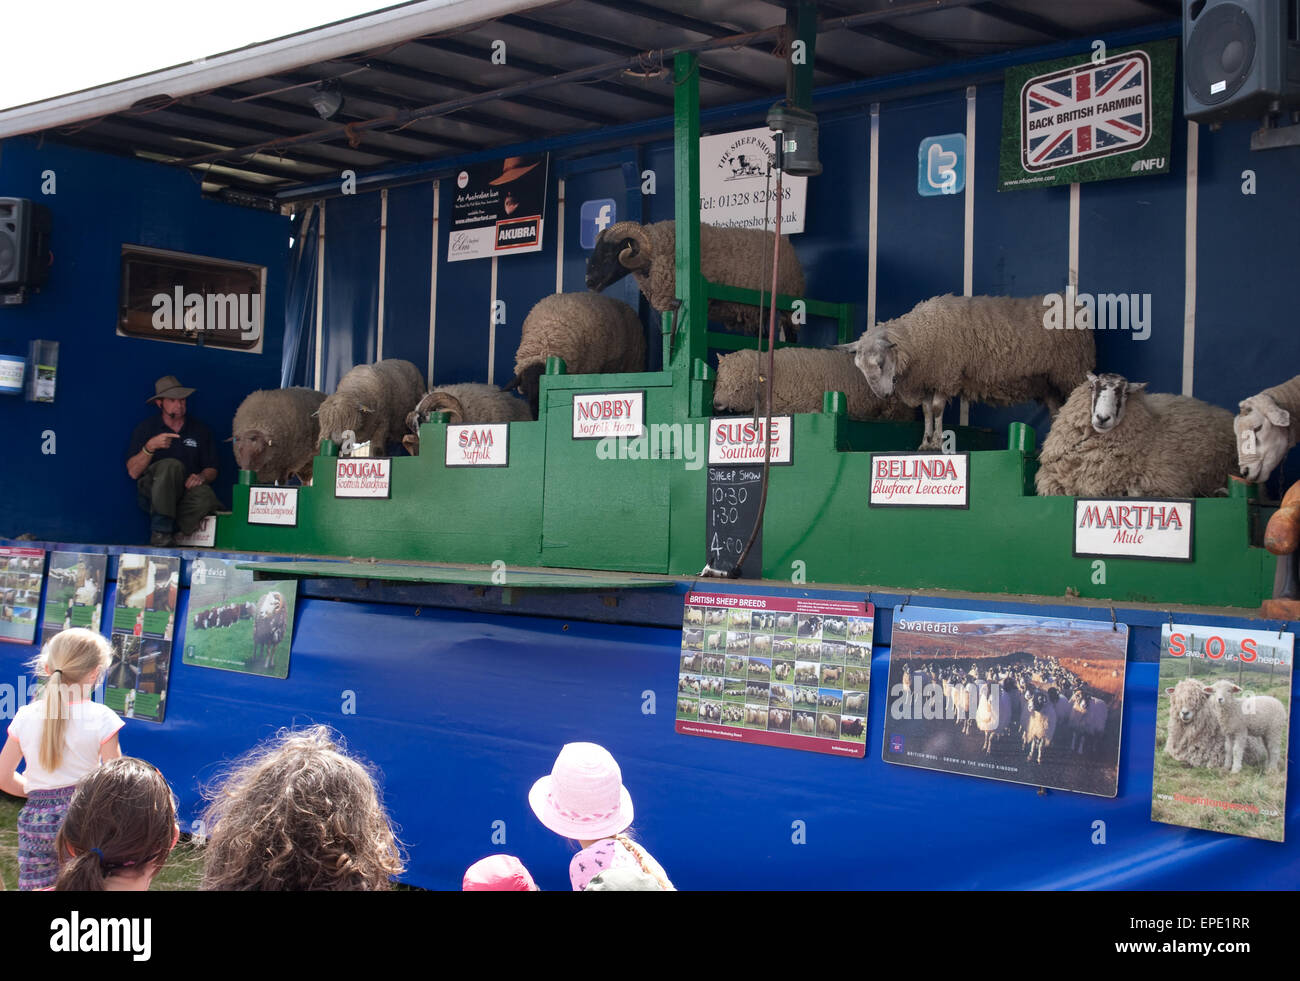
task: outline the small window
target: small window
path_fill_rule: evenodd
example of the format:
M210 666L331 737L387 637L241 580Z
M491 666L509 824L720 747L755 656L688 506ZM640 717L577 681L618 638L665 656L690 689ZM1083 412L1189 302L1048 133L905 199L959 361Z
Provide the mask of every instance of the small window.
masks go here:
M117 334L122 336L219 347L260 354L265 330L265 267L131 245L122 246L121 298Z

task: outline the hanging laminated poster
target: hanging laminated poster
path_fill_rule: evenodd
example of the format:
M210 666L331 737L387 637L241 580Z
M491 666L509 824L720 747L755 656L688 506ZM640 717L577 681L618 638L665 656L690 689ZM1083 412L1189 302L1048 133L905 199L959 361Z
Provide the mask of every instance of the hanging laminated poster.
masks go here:
M1280 842L1284 841L1287 755L1294 635L1271 630L1168 624L1162 628L1151 819L1165 823Z
M110 641L113 648L113 658L106 680L104 704L126 717L162 722L164 718L179 585L180 557L125 553L118 559L118 575Z
M548 183L549 154L512 157L464 167L455 176L450 227L446 253L448 262L541 251L542 247Z
M81 627L98 632L100 628L106 578L107 558L106 554L66 552L51 552L48 571L41 640L42 646L63 629Z
M253 571L237 569L234 562L201 557L192 564L190 594L182 663L283 679L288 675L297 581L255 580Z
M870 603L745 594L692 592L686 598L676 700L677 733L860 758L865 755L874 608Z
M905 606L894 613L883 752L885 762L1108 797L1116 796L1128 630L1124 624Z
M35 642L37 613L39 607L45 554L42 549L15 547L0 547L0 641L28 644Z

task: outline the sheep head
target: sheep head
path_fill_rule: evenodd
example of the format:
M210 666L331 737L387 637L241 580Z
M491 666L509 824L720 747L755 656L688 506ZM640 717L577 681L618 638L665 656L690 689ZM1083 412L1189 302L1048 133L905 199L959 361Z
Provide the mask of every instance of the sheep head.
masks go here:
M1129 382L1124 376L1113 373L1098 375L1088 372L1087 379L1091 388L1091 424L1095 432L1103 434L1115 428L1122 420L1128 398L1132 393L1145 390L1147 382L1137 383Z
M1208 698L1208 703L1211 709L1222 722L1229 709L1228 703L1235 700L1231 696L1242 691L1240 687L1228 680L1220 680L1209 686L1203 686L1202 691Z
M257 472L265 465L272 443L271 436L259 430L249 429L232 436L235 459L241 470Z
M448 414L448 424L459 425L464 421L465 413L462 403L455 397L445 392L435 390L427 394L416 411L420 416L422 422L427 419L432 412L444 412Z
M1269 395L1259 394L1240 402L1238 415L1234 418L1233 425L1237 441L1239 467L1244 478L1250 482L1264 482L1282 461L1291 445L1289 430L1291 422L1290 413L1278 405Z
M1170 695L1170 703L1171 722L1176 719L1185 725L1191 723L1201 708L1207 704L1210 689L1207 689L1192 679L1183 679L1178 685L1166 689L1166 693Z
M366 428L367 416L373 415L373 410L350 396L337 394L327 399L315 413L319 422L319 440L329 439L340 447L343 443L343 434L347 431L352 431L355 441L364 442L360 435Z
M876 396L883 399L893 395L899 375L905 370L906 364L895 338L886 326L880 325L866 332L854 345L842 345L846 348L853 347L855 364L863 374L868 385Z
M649 238L643 226L634 222L619 222L603 230L597 238L592 254L588 260L586 280L588 289L595 292L604 290L630 272L647 268L651 263L653 255Z

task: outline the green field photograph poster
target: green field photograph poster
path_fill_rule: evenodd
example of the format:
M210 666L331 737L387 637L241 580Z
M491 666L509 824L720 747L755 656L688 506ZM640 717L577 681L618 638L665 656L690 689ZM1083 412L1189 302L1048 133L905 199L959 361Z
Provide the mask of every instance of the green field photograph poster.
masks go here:
M191 586L183 654L184 664L284 679L288 674L296 593L296 580L255 580L251 571L237 569L234 562L200 557L191 566Z

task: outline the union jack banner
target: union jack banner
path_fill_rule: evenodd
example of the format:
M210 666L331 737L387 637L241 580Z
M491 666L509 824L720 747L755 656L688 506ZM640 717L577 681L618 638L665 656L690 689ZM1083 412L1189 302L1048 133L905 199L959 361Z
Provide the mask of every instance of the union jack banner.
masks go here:
M1145 145L1151 137L1151 69L1146 52L1134 51L1113 57L1101 65L1088 63L1028 79L1021 88L1021 164L1026 171L1041 172L1104 156L1133 151Z

